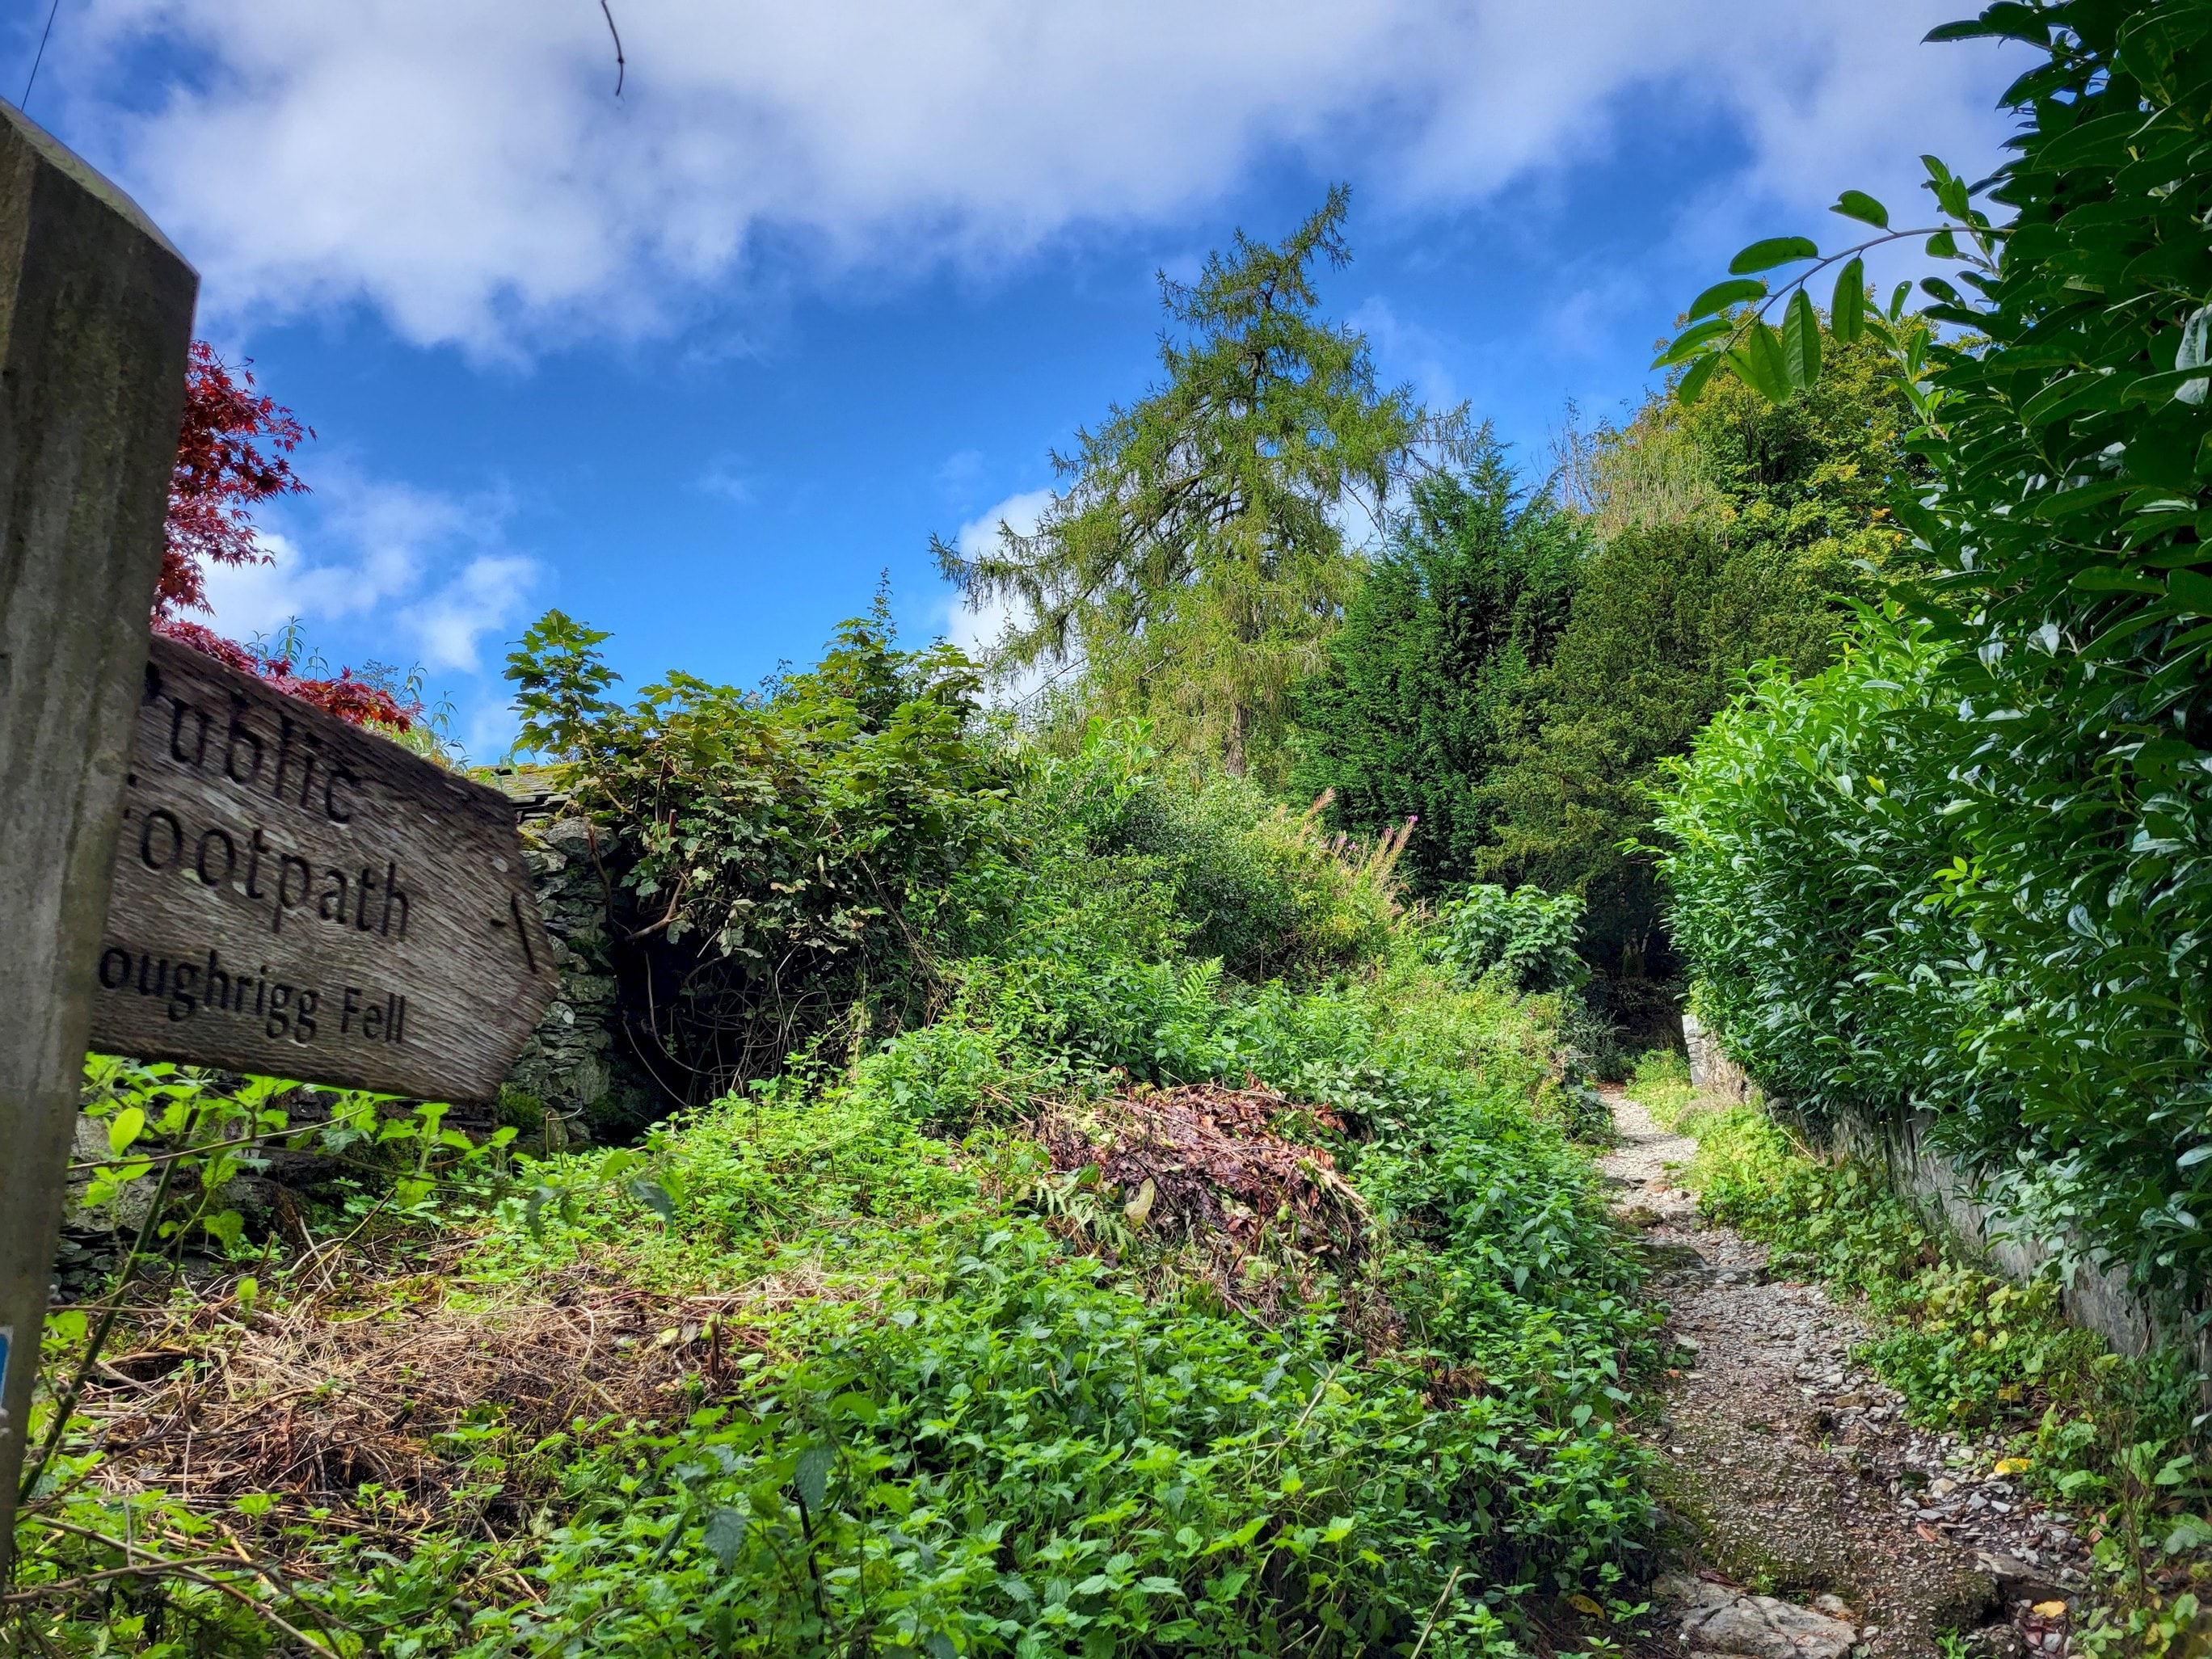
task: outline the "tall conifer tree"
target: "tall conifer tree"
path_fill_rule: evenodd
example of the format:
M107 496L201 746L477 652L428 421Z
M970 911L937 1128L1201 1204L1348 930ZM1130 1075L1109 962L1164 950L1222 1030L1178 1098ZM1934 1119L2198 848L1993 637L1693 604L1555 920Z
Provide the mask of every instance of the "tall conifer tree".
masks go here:
M937 539L939 564L975 604L1010 599L1016 618L994 653L1000 670L1048 665L1078 673L1087 711L1146 715L1167 746L1216 757L1232 772L1279 781L1291 685L1315 668L1363 569L1344 525L1379 522L1393 486L1411 476L1426 449L1455 453L1466 441L1464 412L1430 416L1406 387L1380 390L1364 336L1319 318L1315 264L1348 263L1343 229L1349 191L1338 185L1321 209L1279 246L1260 244L1239 233L1229 252L1210 256L1195 283L1160 279L1164 306L1177 331L1162 340L1163 381L1053 459L1066 485L1029 536L1001 525L996 546L972 557Z

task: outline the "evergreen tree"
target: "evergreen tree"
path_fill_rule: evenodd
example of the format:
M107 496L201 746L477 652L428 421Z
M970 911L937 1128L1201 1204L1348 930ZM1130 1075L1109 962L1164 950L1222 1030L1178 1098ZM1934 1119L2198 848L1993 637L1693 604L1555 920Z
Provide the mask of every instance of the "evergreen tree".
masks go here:
M1569 440L1550 488L1525 497L1494 444L1482 442L1464 476L1416 485L1411 511L1328 647L1328 665L1300 689L1297 785L1335 789L1335 822L1369 833L1415 813L1422 819L1406 857L1419 890L1432 896L1472 880L1534 884L1586 899L1582 949L1612 974L1667 973L1660 887L1646 855L1628 849L1650 838L1652 785L1755 663L1775 659L1800 676L1825 666L1851 599L1874 597L1901 544L1886 507L1900 471L1904 403L1879 374L1871 348L1829 346L1829 371L1812 391L1780 405L1720 380L1691 408L1652 398L1626 425Z
M1328 646L1326 666L1298 688L1294 790L1307 798L1331 789L1333 822L1370 836L1416 817L1419 819L1402 866L1415 892L1431 896L1468 879L1491 828L1474 792L1504 757L1502 746L1565 623L1586 540L1548 491L1528 494L1486 429L1465 471L1436 474L1414 484L1410 505Z
M1210 256L1194 284L1160 279L1164 306L1182 337L1162 340L1163 380L1138 402L1079 435L1076 453L1053 459L1066 484L1030 536L1001 526L996 547L971 558L937 538L939 565L975 604L1008 599L1018 617L993 653L995 669L1053 664L1074 669L1086 713L1146 716L1166 746L1217 757L1231 771L1279 783L1286 762L1283 738L1293 684L1316 667L1362 571L1341 526L1359 515L1377 522L1392 487L1410 477L1423 448L1454 452L1463 438L1464 414L1430 416L1406 388L1380 390L1364 336L1318 318L1315 264L1345 264L1347 189L1337 186L1318 212L1278 246L1237 236L1230 252Z
M1908 459L1899 444L1907 413L1870 347L1829 343L1830 373L1811 391L1778 404L1734 382L1717 383L1695 406L1651 398L1630 424L1571 445L1566 481L1603 547L1583 565L1571 616L1547 668L1513 713L1499 763L1477 788L1474 811L1486 821L1489 842L1473 861L1479 878L1580 892L1588 902L1583 948L1600 967L1632 976L1669 971L1662 927L1663 896L1648 854L1629 849L1651 839L1653 788L1664 757L1680 754L1755 664L1774 659L1801 678L1826 666L1852 600L1872 599L1896 568L1902 542L1887 507Z

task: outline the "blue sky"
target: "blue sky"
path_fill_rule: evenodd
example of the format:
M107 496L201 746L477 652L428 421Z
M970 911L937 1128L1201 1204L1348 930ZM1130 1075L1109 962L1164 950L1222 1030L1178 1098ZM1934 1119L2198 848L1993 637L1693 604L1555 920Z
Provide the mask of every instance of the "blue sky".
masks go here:
M246 637L295 614L334 661L422 662L476 759L495 757L509 733L497 667L507 642L549 605L613 632L611 656L634 686L670 665L742 684L811 653L887 569L908 636L974 637L991 623L959 614L927 556L929 534L978 536L1052 483L1047 451L1148 384L1161 320L1153 273L1186 274L1236 229L1279 237L1339 179L1353 185L1353 265L1327 278L1331 310L1368 330L1383 377L1491 420L1537 471L1571 400L1601 418L1642 395L1652 342L1742 241L1772 230L1842 228L1820 210L1845 185L1873 189L1905 212L1923 149L1985 171L2003 134L1990 100L2020 64L1995 49L1914 44L1961 6L1909 0L1509 0L1173 3L757 6L712 0L616 0L629 67L619 100L605 22L592 0L363 0L340 9L279 0L63 0L27 109L137 195L203 270L202 330L319 432L298 461L315 494L264 514L278 563L215 581L217 627ZM18 0L0 33L1 93L20 93L47 7Z

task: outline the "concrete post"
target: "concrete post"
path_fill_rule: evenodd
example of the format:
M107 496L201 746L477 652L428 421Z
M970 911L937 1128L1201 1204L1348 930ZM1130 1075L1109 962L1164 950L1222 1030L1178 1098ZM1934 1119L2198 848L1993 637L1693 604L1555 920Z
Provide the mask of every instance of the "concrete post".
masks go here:
M93 983L162 550L162 526L179 424L197 276L132 202L13 106L0 101L0 1572L9 1552L86 1042Z

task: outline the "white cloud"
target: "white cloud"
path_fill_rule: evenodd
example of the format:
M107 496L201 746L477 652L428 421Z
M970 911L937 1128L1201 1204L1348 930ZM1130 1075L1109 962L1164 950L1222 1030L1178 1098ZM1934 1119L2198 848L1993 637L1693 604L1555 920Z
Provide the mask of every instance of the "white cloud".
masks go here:
M538 575L535 562L524 556L484 555L471 559L454 579L402 613L421 641L427 667L475 673L479 667L478 638L514 617Z
M752 483L732 459L724 458L712 462L693 483L693 487L702 493L719 496L736 505L750 505L757 499Z
M939 622L945 639L981 660L1022 614L1012 602L1003 598L990 599L978 608L970 608L958 594L946 597ZM1033 533L1042 515L1054 498L1051 489L1042 489L1012 495L960 526L954 543L963 556L973 557L996 544L1001 524L1022 535ZM1042 684L1043 671L1030 668L1010 676L994 685L994 700L1003 702L1018 702Z
M763 0L636 0L615 5L630 66L624 97L611 98L612 53L598 6L511 0L358 0L343 7L276 0L92 0L47 82L75 133L134 191L199 264L218 317L264 320L346 301L373 305L409 338L491 353L525 350L551 334L631 336L669 328L724 283L758 273L763 246L796 250L812 269L910 272L942 259L990 266L1070 228L1165 222L1218 201L1261 159L1293 155L1322 175L1367 181L1370 200L1402 212L1463 204L1644 137L1619 129L1623 108L1669 106L1732 123L1750 148L1729 201L1685 204L1685 221L1765 223L1776 204L1814 212L1845 184L1900 192L1923 149L1976 166L1994 155L1996 69L1986 50L1911 44L1960 0L1228 0L1195 8L1175 0L973 0L965 4L773 5ZM123 84L153 63L169 78L124 104L75 91Z
M959 506L973 499L973 492L983 476L985 458L980 450L965 448L949 455L935 471L933 481L939 493L950 502Z
M501 532L510 505L497 494L465 499L364 477L342 465L325 463L319 469L316 491L285 510L286 531L264 531L259 539L270 563L209 568L205 584L217 629L240 639L269 633L297 617L313 639L337 629L356 638L368 636L377 656L417 659L433 672L477 672L481 635L513 622L538 571L535 562L505 548Z
M1376 295L1364 301L1345 321L1367 337L1385 386L1405 380L1411 384L1418 398L1431 410L1447 410L1464 401L1446 362L1455 344L1431 328L1402 319L1389 300Z

